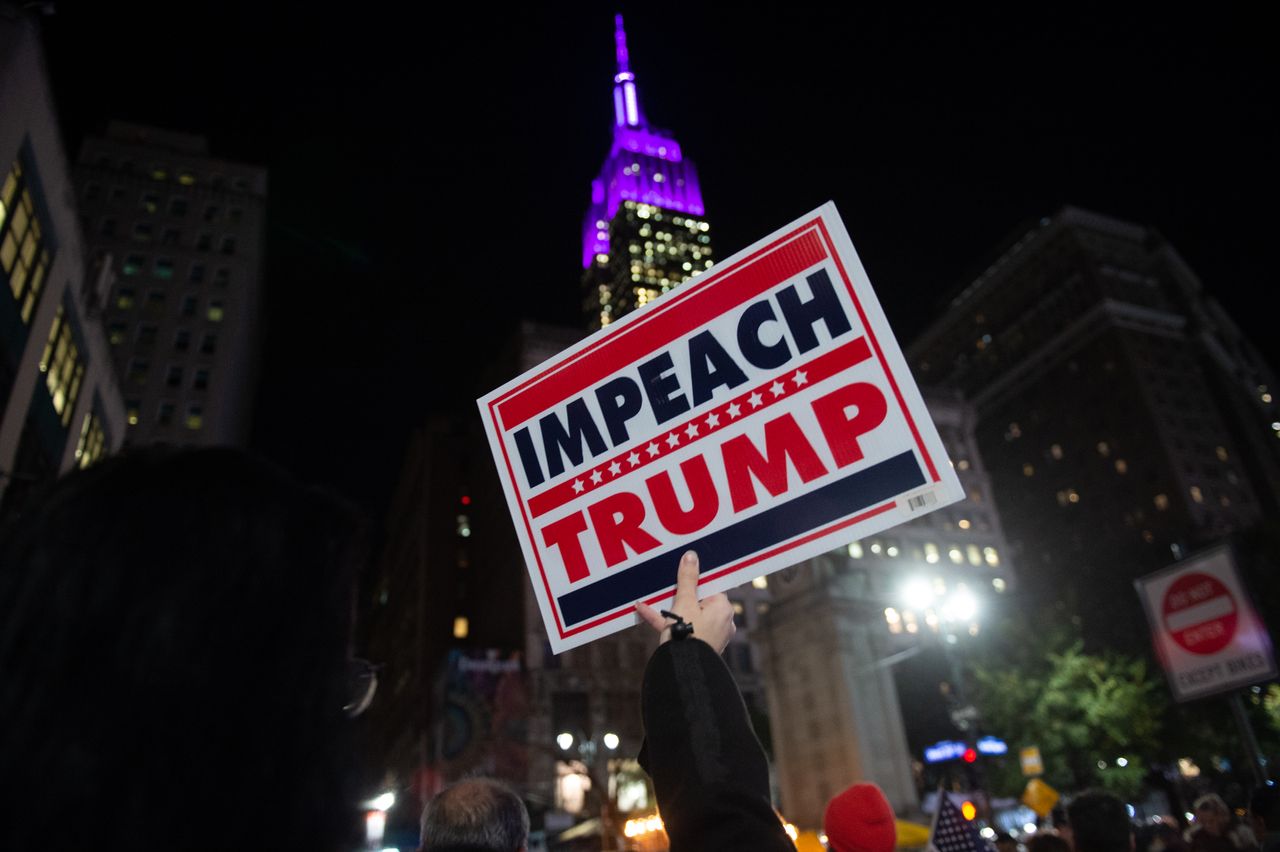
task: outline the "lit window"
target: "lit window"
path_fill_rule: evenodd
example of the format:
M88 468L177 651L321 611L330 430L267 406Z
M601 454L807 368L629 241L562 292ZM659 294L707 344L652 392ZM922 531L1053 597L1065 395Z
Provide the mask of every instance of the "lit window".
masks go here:
M452 634L455 639L465 639L469 634L469 621L467 617L463 616L458 616L454 618Z
M955 564L962 564L964 560L964 555L959 547L951 547L948 551L948 555L951 561Z
M168 172L162 167L153 167L151 173L152 179L159 181L167 180Z
M997 577L992 579L992 585L996 592L1002 593L1007 589L1007 583L1003 578Z
M139 421L141 403L137 400L130 400L125 403L127 424L132 425L137 425Z
M1022 472L1025 477L1030 477L1034 475L1035 471L1034 466L1029 463L1024 463L1022 466Z
M878 542L873 542L870 546L870 551L874 554L879 555L882 551L882 545Z
M1163 493L1161 494L1157 494L1153 499L1154 504L1158 510L1164 511L1168 509L1169 503L1168 497Z
M80 468L86 468L98 460L104 455L106 448L106 440L104 428L101 419L96 412L90 411L85 417L75 452L75 457Z
M64 306L59 305L38 368L46 375L46 385L52 399L55 410L60 416L61 423L65 426L69 424L85 371L85 366Z
M161 280L171 280L174 274L174 259L166 257L161 257L156 259L154 270L154 276Z
M891 633L902 633L902 617L895 608L886 608L884 611L885 620Z
M159 199L157 195L153 193L148 192L142 194L140 201L140 209L144 212L150 214L154 214L158 211Z
M969 563L974 566L980 566L983 562L982 554L978 546L973 544L967 545L967 554Z
M24 323L29 323L42 290L50 263L49 253L43 246L45 229L39 220L33 200L24 183L25 173L20 163L15 160L0 190L0 266L9 277L10 288Z
M122 274L126 276L133 276L139 274L145 268L147 261L145 256L136 254L132 254L127 256L121 268Z
M968 530L971 526L971 522L967 519L962 519L958 521L957 526L962 530Z
M1063 458L1063 450L1059 444L1056 443L1050 446L1050 454L1053 459L1060 460Z
M1019 424L1016 422L1011 422L1009 425L1005 435L1006 440L1011 441L1020 437L1022 433Z
M1117 459L1115 462L1115 469L1119 474L1123 474L1127 473L1127 462L1123 459Z
M217 300L212 300L209 304L206 314L208 321L213 322L222 322L224 315L224 308L222 302Z
M186 186L190 186L195 184L196 180L195 176L188 172L184 172L179 174L177 179L180 184Z
M990 567L997 567L999 564L999 557L996 548L991 546L983 547L983 553L985 561Z
M970 462L966 459L961 459L955 465L957 470L962 471L966 471L970 469Z
M203 417L202 406L196 405L191 405L188 409L184 423L185 427L189 430L198 430L202 428L203 422Z
M126 328L124 323L117 323L110 324L108 331L108 340L111 345L118 345L124 341L126 334Z
M1110 455L1110 448L1108 443L1104 441L1097 443L1097 451L1101 456L1106 457Z
M768 585L767 577L762 576L752 579L752 586L757 589L766 589Z
M1191 486L1189 490L1190 496L1192 497L1193 501L1199 504L1204 502L1203 492L1199 486Z
M471 529L468 516L464 514L459 514L456 519L457 525L456 530L458 536L465 538L471 537Z
M892 558L899 556L899 548L895 545L890 544L886 548L886 555Z
M851 558L860 559L864 556L862 546L860 542L856 541L848 545L848 553Z
M1228 461L1229 457L1228 453L1225 447L1221 446L1216 446L1215 452L1218 459L1223 462Z
M929 542L924 544L924 550L926 562L933 564L937 563L940 557L938 545L932 542Z

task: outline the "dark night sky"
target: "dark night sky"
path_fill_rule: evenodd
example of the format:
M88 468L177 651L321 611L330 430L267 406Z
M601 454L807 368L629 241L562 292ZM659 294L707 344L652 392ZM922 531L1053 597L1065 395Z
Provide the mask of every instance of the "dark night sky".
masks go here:
M255 445L277 459L378 509L392 485L410 428L429 412L478 395L475 373L521 316L577 324L581 222L592 178L606 152L611 121L612 5L599 3L530 4L511 12L484 5L280 3L212 4L63 4L46 23L49 60L69 148L114 117L205 133L219 156L265 164L271 170L266 346ZM734 3L627 6L632 62L650 121L672 130L699 167L716 249L721 259L830 198L836 200L898 336L909 341L942 295L978 271L1013 229L1070 203L1153 225L1164 233L1276 362L1262 290L1276 279L1263 257L1276 225L1277 56L1263 23L1243 11L1103 8L1030 13L1025 3L1002 13L865 9L866 4L787 3L764 14Z

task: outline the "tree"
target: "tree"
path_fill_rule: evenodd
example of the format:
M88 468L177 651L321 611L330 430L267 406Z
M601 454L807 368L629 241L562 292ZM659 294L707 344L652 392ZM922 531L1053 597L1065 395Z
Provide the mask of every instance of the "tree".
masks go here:
M985 653L971 665L976 703L982 715L984 729L1004 737L1013 751L1030 744L1040 747L1047 783L1063 791L1100 786L1126 798L1138 792L1147 769L1146 758L1160 747L1162 723L1168 704L1164 682L1150 675L1146 661L1118 654L1086 655L1080 641L1024 636L1020 654ZM1016 761L1010 760L988 766L986 781L994 794L1018 795L1026 782Z

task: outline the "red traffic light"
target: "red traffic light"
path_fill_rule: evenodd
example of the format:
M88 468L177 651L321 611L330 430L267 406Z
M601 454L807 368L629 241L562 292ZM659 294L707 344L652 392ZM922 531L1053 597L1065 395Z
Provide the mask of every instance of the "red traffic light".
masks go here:
M975 763L977 759L978 755L977 751L972 748L967 748L963 754L963 760L967 763Z
M471 499L469 495L461 495L460 501L463 506L471 505Z

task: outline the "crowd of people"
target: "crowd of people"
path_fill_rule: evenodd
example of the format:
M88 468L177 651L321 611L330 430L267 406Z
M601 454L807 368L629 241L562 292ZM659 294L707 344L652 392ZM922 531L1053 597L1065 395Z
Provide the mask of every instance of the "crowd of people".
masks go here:
M341 499L304 487L275 467L236 450L151 450L118 456L67 477L0 531L0 817L0 849L352 849L359 845L358 827L349 817L350 695L355 581L362 555L360 523ZM722 653L735 629L733 608L723 593L698 600L699 558L691 551L680 559L670 611L637 604L638 614L661 638L643 676L641 712L646 736L639 762L651 776L672 852L795 850L771 803L768 763ZM1195 824L1186 836L1169 826L1132 827L1123 802L1108 793L1086 792L1071 799L1062 825L1029 838L1025 852L1280 852L1280 798L1270 786L1255 795L1245 824L1215 795L1195 802ZM422 852L524 852L529 845L530 817L518 794L496 780L472 777L447 788L428 802L421 819ZM830 800L824 827L832 852L888 852L896 846L894 813L878 787L860 782Z

